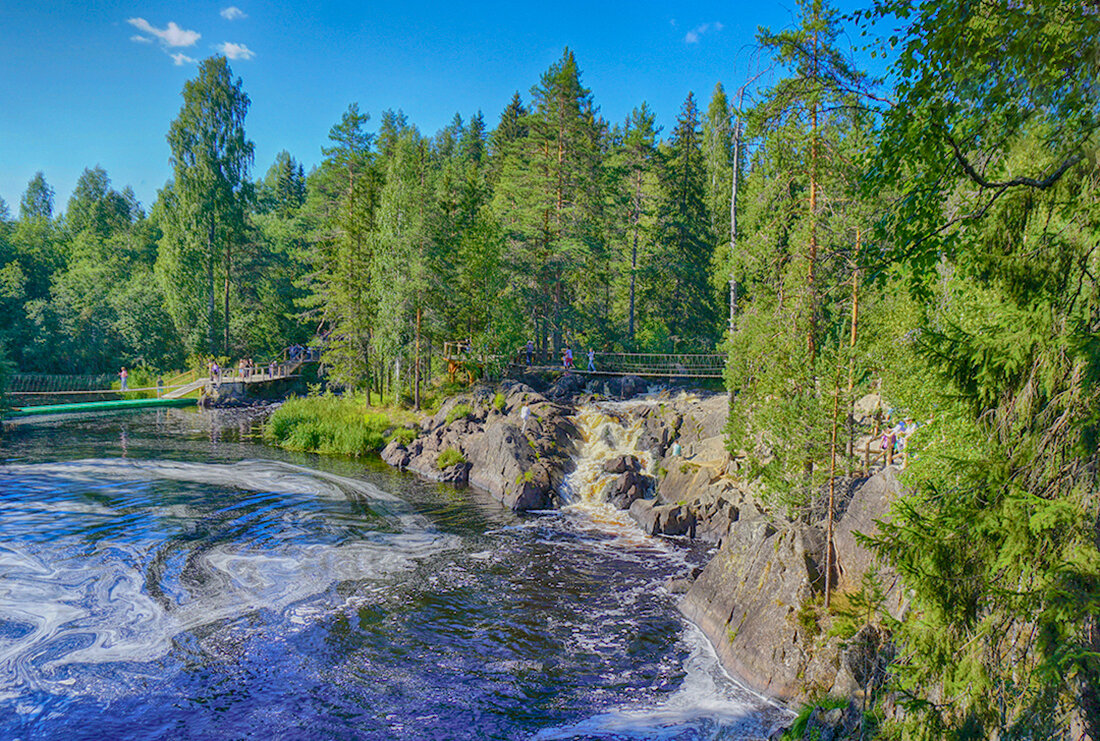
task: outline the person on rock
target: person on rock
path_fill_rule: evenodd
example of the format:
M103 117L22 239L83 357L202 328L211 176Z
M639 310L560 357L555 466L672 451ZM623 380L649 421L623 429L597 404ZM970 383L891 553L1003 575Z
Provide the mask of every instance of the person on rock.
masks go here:
M530 415L530 411L528 405L524 403L520 411L520 415L522 422L521 433L525 433L527 423Z

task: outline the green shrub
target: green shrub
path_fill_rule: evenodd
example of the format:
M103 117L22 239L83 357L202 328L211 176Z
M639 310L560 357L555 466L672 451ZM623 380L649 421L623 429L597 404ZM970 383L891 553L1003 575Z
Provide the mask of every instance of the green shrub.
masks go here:
M451 409L446 416L445 420L446 424L450 424L459 419L463 419L469 417L472 413L472 409L469 404L461 403Z
M387 438L387 441L397 440L403 445L407 446L417 438L419 433L416 429L407 427L401 427L392 431Z
M367 412L363 399L326 394L301 398L291 398L272 414L265 426L265 438L278 446L292 450L359 457L380 451L391 439L398 438L409 442L416 437L416 430L396 425L391 413L376 411Z
M492 407L498 411L503 412L506 405L506 401L505 397L501 392L496 393L492 402Z
M442 470L454 465L466 463L467 459L459 450L453 447L449 447L442 451L437 459L436 464L437 468Z
M838 708L844 708L848 706L848 699L826 698L818 701L804 704L800 707L797 715L791 726L783 733L782 740L787 741L796 741L804 737L809 717L816 708L820 708L825 712Z

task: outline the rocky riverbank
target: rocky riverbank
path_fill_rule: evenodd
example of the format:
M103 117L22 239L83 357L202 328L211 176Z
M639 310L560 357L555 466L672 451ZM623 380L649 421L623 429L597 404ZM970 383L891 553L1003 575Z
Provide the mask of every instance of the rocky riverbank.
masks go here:
M708 634L726 667L760 691L784 700L800 701L826 693L855 698L879 684L890 649L888 634L877 625L844 615L844 629L837 629L838 610L824 611L825 522L792 522L771 509L743 477L741 460L726 452L723 433L728 409L728 396L667 392L610 400L607 394L629 397L646 389L639 379L623 379L615 388L583 385L577 377L567 375L539 393L532 385L511 381L496 388L482 387L449 400L434 416L423 422L419 438L406 445L394 440L382 454L389 464L438 480L471 485L492 493L503 505L517 511L546 509L583 496L594 496L626 511L649 534L703 539L716 545L716 554L701 573L670 583L670 590L683 592L682 611ZM863 577L873 568L873 557L857 540L856 533L872 534L900 489L892 467L869 478L843 481L835 530L834 604L848 605L867 586ZM906 608L903 593L893 574L879 572L880 602L897 616ZM525 426L519 413L525 404L531 414Z

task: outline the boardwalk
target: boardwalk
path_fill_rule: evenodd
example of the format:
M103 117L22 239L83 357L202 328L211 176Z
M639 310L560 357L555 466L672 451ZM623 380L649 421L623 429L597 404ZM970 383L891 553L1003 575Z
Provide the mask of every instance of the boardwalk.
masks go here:
M64 375L16 374L6 394L16 403L11 416L129 409L156 406L178 406L196 402L192 396L197 392L207 394L223 385L240 384L246 385L263 384L300 377L301 365L320 361L320 348L286 348L278 360L247 370L234 373L219 373L216 379L195 371L179 375L162 385L121 389L111 387L118 377L110 374L90 375ZM156 398L120 398L124 395L155 392ZM19 404L22 399L32 403Z
M615 376L635 376L653 378L691 378L698 379L711 378L722 379L727 359L726 354L657 354L635 353L595 353L594 370L588 371L587 352L574 355L572 371L581 374ZM515 363L510 367L535 371L563 370L562 364L525 366Z

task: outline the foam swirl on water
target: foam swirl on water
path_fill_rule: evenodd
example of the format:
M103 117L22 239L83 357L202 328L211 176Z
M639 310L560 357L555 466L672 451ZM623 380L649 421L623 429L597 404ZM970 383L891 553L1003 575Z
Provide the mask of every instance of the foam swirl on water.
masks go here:
M72 684L67 668L78 665L157 661L168 655L180 634L263 610L278 612L345 581L380 579L412 568L418 560L455 546L457 538L439 533L398 498L369 483L272 461L249 461L228 465L159 461L85 460L76 462L4 466L0 480L1 526L7 539L0 547L0 697L13 697L32 689L56 692Z

